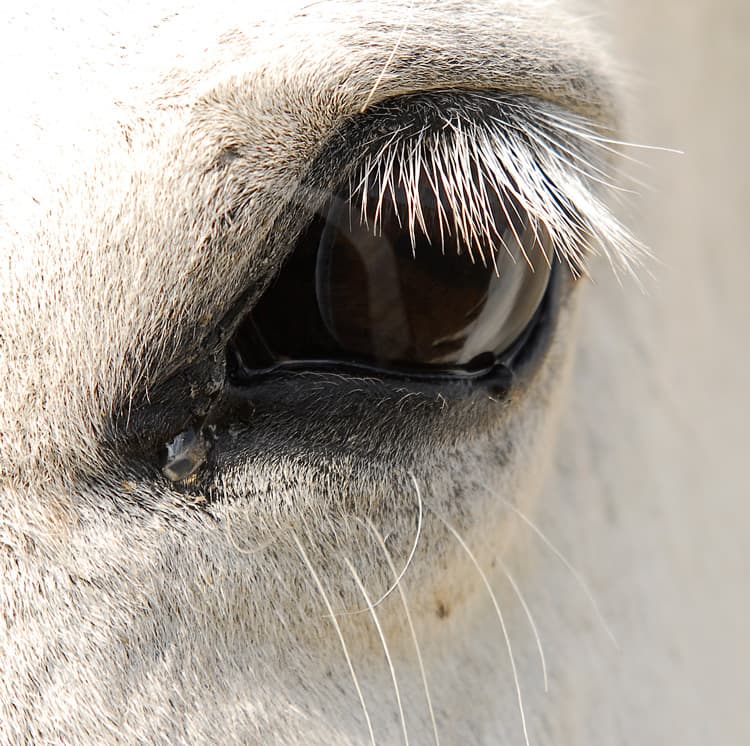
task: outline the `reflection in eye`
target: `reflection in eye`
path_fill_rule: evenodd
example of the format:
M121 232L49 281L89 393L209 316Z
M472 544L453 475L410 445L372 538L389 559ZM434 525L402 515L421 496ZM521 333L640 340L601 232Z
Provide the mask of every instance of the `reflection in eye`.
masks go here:
M319 245L316 266L316 297L324 324L341 348L382 364L399 362L417 365L464 365L483 353L499 353L509 346L529 323L546 289L549 271L545 256L534 246L535 236L519 217L513 226L503 215L495 216L498 244L479 256L451 239L429 234L419 236L412 247L410 234L401 228L393 206L384 207L378 235L356 218L350 226L347 211L334 205L329 212ZM429 229L439 225L428 209L424 219Z
M492 201L492 246L485 239L472 246L448 231L438 212L441 208L432 188L420 189L421 229L413 232L405 228L406 196L397 189L390 201L381 201L377 220L364 218L344 200L334 197L324 218L317 218L300 240L283 270L243 324L233 342L244 369L256 369L287 361L337 361L368 364L381 368L472 368L502 353L516 341L533 318L548 284L552 248L542 228L534 229L519 206L510 199L501 204L498 197Z

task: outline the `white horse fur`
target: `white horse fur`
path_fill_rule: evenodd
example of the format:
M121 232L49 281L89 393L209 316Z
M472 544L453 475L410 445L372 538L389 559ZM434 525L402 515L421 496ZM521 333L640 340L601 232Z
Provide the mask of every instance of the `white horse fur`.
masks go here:
M650 546L638 546L639 560L621 554L616 484L647 492L619 439L636 439L643 400L632 402L627 380L649 362L635 352L620 372L612 370L621 348L633 349L639 337L625 310L636 283L587 305L583 278L559 310L550 351L528 385L507 398L482 392L461 399L385 389L378 382L303 378L294 395L216 437L213 468L184 484L172 484L159 471L156 452L185 425L175 413L201 409L223 375L220 350L207 341L243 291L257 294L272 279L321 197L345 178L355 192L368 178L385 193L389 179L413 180L415 165L439 158L449 185L478 164L514 194L574 270L628 277L642 251L605 206L618 170L618 84L603 44L574 9L546 1L277 0L272 3L129 3L120 7L20 8L6 22L2 44L6 112L0 121L0 559L0 739L1 743L530 744L534 746L684 743L679 727L643 717L679 669L673 658L630 649L642 605L656 592L641 580L622 591L623 569L635 560L647 568ZM387 99L428 91L464 91L509 102L524 138L501 124L482 123L420 146L395 136L363 157L330 148L333 135ZM465 215L464 236L487 229L481 195L463 179L448 209ZM578 361L571 374L579 317L591 314L610 330L580 336ZM408 230L420 229L416 196L409 205ZM549 174L560 193L553 199L536 177ZM181 388L162 385L184 369L192 371Z

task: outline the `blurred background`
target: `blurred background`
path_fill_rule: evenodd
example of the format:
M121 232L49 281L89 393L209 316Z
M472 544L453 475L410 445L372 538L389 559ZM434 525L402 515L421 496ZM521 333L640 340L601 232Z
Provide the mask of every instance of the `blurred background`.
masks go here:
M634 142L681 149L682 156L647 150L627 151L646 164L630 170L650 186L631 201L624 218L659 260L649 265L655 279L646 279L644 296L627 289L633 302L627 309L643 335L639 342L659 364L645 376L638 368L639 354L624 363L621 375L640 377L662 403L657 416L644 415L623 438L636 438L647 443L652 456L642 467L641 492L632 498L643 505L621 519L639 521L640 542L652 542L661 552L665 566L652 568L660 592L647 609L633 611L649 618L655 656L677 657L686 679L666 683L660 699L643 703L643 718L653 720L646 743L656 742L662 726L684 711L685 729L673 743L750 745L750 468L750 247L750 2L746 0L605 0L600 22L613 39L617 57L632 81L624 137ZM593 294L619 292L605 280ZM642 526L644 516L653 515L653 525ZM679 462L678 472L659 466ZM594 334L598 321L588 320Z

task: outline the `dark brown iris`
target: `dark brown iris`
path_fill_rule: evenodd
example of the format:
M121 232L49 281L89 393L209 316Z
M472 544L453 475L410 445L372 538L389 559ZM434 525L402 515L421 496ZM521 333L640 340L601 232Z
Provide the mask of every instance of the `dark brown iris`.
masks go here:
M420 193L423 226L416 224L410 232L406 196L397 190L394 198L384 199L375 221L376 195L368 203L371 216L363 222L358 209L335 197L325 217L317 217L301 238L282 271L243 323L232 341L235 354L245 370L262 369L283 361L323 361L370 364L380 368L471 368L473 360L503 353L524 332L540 303L549 279L552 250L542 231L534 231L525 215L515 203L496 200L484 226L461 226L451 215L440 211L434 194L426 188Z

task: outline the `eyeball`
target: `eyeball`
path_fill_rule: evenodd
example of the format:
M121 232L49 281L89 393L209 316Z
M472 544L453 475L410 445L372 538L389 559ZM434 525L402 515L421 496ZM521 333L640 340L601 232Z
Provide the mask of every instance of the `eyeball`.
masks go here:
M315 290L318 309L325 328L341 350L354 357L372 361L381 366L421 366L460 367L487 353L498 355L511 346L532 319L547 287L551 267L546 255L537 245L539 236L520 218L512 224L504 215L494 216L497 241L494 246L471 249L452 237L440 236L434 211L426 213L428 232L414 239L400 224L398 212L392 207L384 210L377 230L359 219L353 219L338 203L330 208L318 245L315 272Z
M373 194L367 203L378 205L373 215L337 196L301 237L284 267L237 332L231 346L236 365L246 372L281 365L355 364L393 372L471 370L509 349L529 326L545 294L551 272L553 248L546 232L511 198L489 200L493 211L483 217L486 230L467 235L468 216L447 216L438 195L426 184L420 190L420 219L410 216L407 197L396 188L386 201Z

